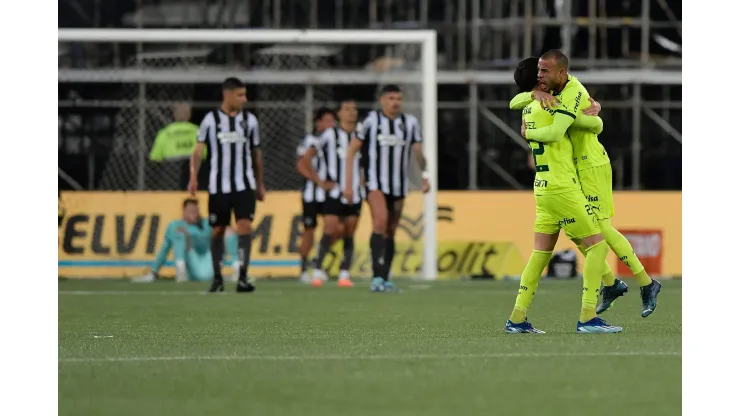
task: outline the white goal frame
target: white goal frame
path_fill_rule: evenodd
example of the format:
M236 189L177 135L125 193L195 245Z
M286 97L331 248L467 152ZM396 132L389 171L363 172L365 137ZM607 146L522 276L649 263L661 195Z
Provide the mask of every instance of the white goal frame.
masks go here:
M429 180L431 191L424 196L424 251L422 269L422 279L433 280L437 278L437 177L437 52L436 31L430 30L273 30L198 29L58 29L58 42L116 43L156 42L161 43L237 43L314 44L318 43L339 44L420 44L421 50L422 126L424 139L423 144L427 162L427 169L431 174Z

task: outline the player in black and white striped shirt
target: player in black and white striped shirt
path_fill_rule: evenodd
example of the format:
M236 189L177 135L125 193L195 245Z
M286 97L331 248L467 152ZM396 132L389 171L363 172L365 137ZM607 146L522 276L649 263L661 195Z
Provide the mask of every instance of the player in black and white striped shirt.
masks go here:
M322 214L323 206L326 196L326 191L321 187L322 182L316 182L308 176L302 190L303 224L303 232L301 236L301 244L299 250L301 257L301 271L300 280L305 283L311 283L311 277L307 274L308 263L308 256L314 243L314 234L317 223L317 216ZM316 139L316 135L319 135L327 129L333 127L335 122L333 112L328 109L319 109L314 117L314 130L311 134L307 134L297 151L298 158L297 165L297 171L305 177L304 170L301 165L303 156ZM316 155L310 159L309 163L316 173L319 179L326 180L326 163Z
M313 282L314 286L320 286L327 278L322 266L323 260L334 242L344 236L344 256L340 268L338 283L340 287L351 287L349 268L350 268L354 249L354 236L360 215L363 192L361 190L360 154L356 154L352 159L346 157L347 149L352 139L356 136L357 122L357 106L353 100L345 100L340 103L339 113L340 124L327 129L314 141L302 160L302 173L309 178L315 175L324 179L334 186L328 187L323 211L324 227L322 239L320 240ZM313 155L317 155L325 169L325 177L309 167L310 159ZM349 199L342 195L342 189L348 186L354 190ZM354 175L345 176L347 163L354 165Z
M247 272L250 260L252 237L251 223L254 219L256 200L263 200L266 192L263 180L262 159L258 121L254 115L243 109L246 99L246 85L236 78L228 78L222 83L223 100L220 107L208 113L201 123L196 146L190 162L190 180L187 190L194 195L198 187L197 175L201 165L202 155L204 147L210 160L209 189L209 220L213 230L211 242L211 250L214 272L214 278L209 292L223 291L224 287L221 272L221 263L224 251L224 235L226 227L230 224L232 211L236 220L236 230L238 235L239 277L237 292L252 292L255 286L247 280Z
M353 158L357 152L362 152L362 167L368 193L367 198L371 210L372 222L372 234L370 240L374 276L371 287L372 291L394 291L396 287L388 280L395 251L394 237L402 214L404 199L408 192L408 171L411 154L414 154L422 170L422 192L429 192L429 184L425 158L422 149L422 138L418 121L413 115L401 112L402 92L397 85L388 85L382 88L380 98L381 110L370 112L364 121L358 136L352 140L347 153L347 158ZM351 198L354 192L351 186L345 186L344 197ZM348 163L346 176L351 177L354 173L354 166Z

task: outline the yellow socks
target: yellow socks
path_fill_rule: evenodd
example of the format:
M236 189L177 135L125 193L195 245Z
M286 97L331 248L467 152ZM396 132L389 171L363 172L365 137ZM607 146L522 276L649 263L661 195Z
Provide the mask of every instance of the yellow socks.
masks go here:
M580 318L580 322L586 322L596 317L596 307L603 269L609 249L608 245L602 241L586 249L586 258L584 266L583 279L583 283L582 306Z
M630 269L637 279L639 286L645 286L650 284L652 280L647 274L643 266L635 254L628 240L612 226L609 219L603 219L598 221L601 232L608 245L625 265Z
M604 268L601 279L605 287L608 286L612 286L615 284L616 278L611 269L607 261L605 259L603 268ZM586 251L582 245L576 244L578 249L586 257Z
M613 286L616 282L616 278L612 271L611 270L608 265L608 262L604 261L606 262L606 272L602 275L601 279L604 284L605 288L607 286Z
M527 311L532 301L540 280L541 276L551 257L552 251L545 251L533 250L529 260L522 274L520 282L520 286L514 309L511 315L510 320L514 323L520 323L524 321L526 317Z
M636 278L640 287L645 286L646 286L652 283L652 277L651 279L644 269L639 273L635 275Z

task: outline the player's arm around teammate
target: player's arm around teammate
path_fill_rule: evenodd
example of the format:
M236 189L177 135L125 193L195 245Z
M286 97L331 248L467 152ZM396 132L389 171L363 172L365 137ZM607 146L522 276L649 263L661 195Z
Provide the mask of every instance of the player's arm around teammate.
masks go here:
M534 185L536 216L534 228L534 248L521 277L520 288L512 314L506 324L505 331L509 333L543 333L527 322L527 312L539 283L540 278L550 259L561 229L565 229L566 233L577 243L586 248L581 314L577 326L577 332L619 332L622 328L610 326L596 317L596 306L602 271L608 249L589 212L589 205L579 187L576 168L572 161L573 148L570 141L561 136L545 143L528 140L533 151L536 174ZM546 128L554 121L550 112L540 108L538 103L530 103L523 113L522 135L529 138L529 132ZM537 63L532 57L521 62L515 73L515 79L521 91L529 91L536 87L538 82L534 74Z

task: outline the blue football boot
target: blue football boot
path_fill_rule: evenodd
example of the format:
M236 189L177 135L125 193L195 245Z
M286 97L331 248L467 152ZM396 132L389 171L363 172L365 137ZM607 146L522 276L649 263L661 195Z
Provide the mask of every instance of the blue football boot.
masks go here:
M541 334L545 334L545 332L541 330L537 329L530 323L525 318L525 321L521 323L516 323L516 324L509 320L507 320L504 331L507 333L514 334L524 333Z
M623 331L622 327L609 325L608 323L601 318L596 317L584 323L579 321L577 324L577 333L617 333Z

